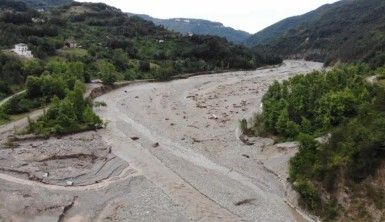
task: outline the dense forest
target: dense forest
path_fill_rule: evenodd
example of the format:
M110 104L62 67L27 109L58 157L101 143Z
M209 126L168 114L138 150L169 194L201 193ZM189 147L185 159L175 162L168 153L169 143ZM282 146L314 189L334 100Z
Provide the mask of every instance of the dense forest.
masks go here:
M263 112L254 116L249 129L243 122L244 133L265 136L272 136L280 140L299 140L301 144L299 151L290 163L290 181L301 196L301 204L305 207L325 220L354 221L372 221L374 217L381 217L383 221L385 214L385 191L382 185L382 177L377 175L379 171L384 170L385 156L385 81L385 68L371 69L367 64L339 66L328 72L316 72L306 75L299 75L280 83L275 81L263 98ZM379 79L377 83L369 83L366 77L376 75ZM349 201L343 199L344 194Z
M385 1L381 0L343 0L329 5L325 5L316 10L303 15L286 19L271 26L254 35L247 40L246 44L253 47L257 52L267 52L293 58L303 58L325 62L328 64L339 62L351 62L360 61L369 63L373 67L385 64L385 26L384 22L385 18Z
M75 82L80 81L86 83L94 79L101 79L104 84L112 84L119 80L149 79L166 80L177 74L213 71L253 69L263 65L281 63L279 58L262 56L253 52L248 48L230 43L226 39L213 36L185 36L179 33L169 31L152 23L135 16L129 16L117 9L104 4L82 3L75 2L59 7L38 11L21 2L9 0L0 0L0 71L0 99L26 88L26 92L14 97L1 108L0 122L6 121L10 115L16 115L46 106L55 98L65 99L74 88ZM30 59L18 56L10 50L18 43L26 43L34 58ZM31 89L36 85L40 90Z

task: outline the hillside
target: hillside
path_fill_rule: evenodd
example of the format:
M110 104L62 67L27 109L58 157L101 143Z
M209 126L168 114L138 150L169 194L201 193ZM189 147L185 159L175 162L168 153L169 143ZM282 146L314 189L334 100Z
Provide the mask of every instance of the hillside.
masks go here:
M39 12L28 9L24 6L11 1L2 1L2 8L8 9L13 7L15 11L4 10L1 14L0 23L1 30L0 49L11 49L15 44L23 42L27 44L36 58L47 59L53 56L59 56L70 51L81 51L87 63L91 64L101 59L106 59L115 64L116 68L122 72L139 67L140 62L150 63L151 68L142 67L143 70L150 72L162 67L175 74L186 72L206 71L220 69L247 69L254 68L264 63L261 56L257 58L248 48L232 44L219 37L194 35L194 37L182 36L178 33L172 32L135 16L130 17L115 8L102 4L80 3L75 2L70 5L59 8L52 9L46 12ZM74 42L76 50L64 50L70 42Z
M72 0L20 0L25 3L29 6L38 9L47 9L53 7L57 7L69 4L74 1Z
M248 135L271 136L277 140L296 140L301 142L299 152L290 160L289 180L300 195L300 205L321 217L322 221L385 221L385 188L384 184L385 156L385 89L383 84L384 68L372 70L365 64L337 66L329 71L309 73L305 75L298 75L282 82L277 81L270 87L262 99L263 111L255 116L248 125L247 120L242 120L243 132ZM378 80L368 83L369 76L379 76Z
M213 35L225 38L229 41L236 43L240 43L246 40L250 35L250 34L244 31L238 30L232 29L234 28L224 26L222 23L199 19L182 18L162 19L154 18L150 16L146 15L137 15L146 20L153 22L154 24L162 26L170 30L178 32L185 34L192 33L202 35Z
M334 4L326 5L306 14L286 19L273 25L250 37L245 43L250 46L254 47L257 52L267 52L288 57L294 57L322 61L329 63L339 61L346 62L361 61L368 62L373 66L377 66L385 64L385 56L384 52L385 40L385 2L381 0L371 0L363 1L343 0Z
M38 12L21 2L2 0L0 6L0 98L4 98L9 95L24 88L29 76L36 76L40 78L31 80L33 84L40 83L48 87L55 85L55 90L33 93L39 96L34 100L23 98L10 101L10 107L2 113L11 114L20 114L39 107L51 101L52 97L64 98L66 88L72 89L76 80L88 82L92 79L100 79L106 84L112 84L116 81L140 79L149 79L166 80L177 74L203 72L215 72L227 70L244 70L253 69L263 65L279 63L279 59L265 57L254 53L248 48L230 43L225 39L214 36L205 36L195 35L191 37L167 30L150 22L135 16L129 16L117 9L104 4L82 3L74 2L69 5ZM30 53L26 56L21 56L10 50L20 43L24 43ZM58 86L66 81L66 86ZM2 118L0 109L0 123Z

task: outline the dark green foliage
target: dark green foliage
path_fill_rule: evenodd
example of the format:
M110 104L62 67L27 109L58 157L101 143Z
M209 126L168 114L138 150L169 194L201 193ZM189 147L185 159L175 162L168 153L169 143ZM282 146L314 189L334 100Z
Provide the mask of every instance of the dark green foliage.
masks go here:
M344 181L350 181L345 183L349 186L350 183L360 183L371 175L375 174L376 170L385 159L385 114L374 111L370 113L363 113L338 127L332 131L330 143L319 145L314 141L314 137L308 136L307 141L301 140L302 144L299 153L290 161L290 179L293 183L295 189L299 191L303 199L304 205L314 212L322 216L326 219L332 216L337 216L333 210L336 201L332 199L316 199L308 194L306 190L310 187L316 187L315 190L324 190L332 195L336 189L338 184ZM315 191L314 195L322 195L321 191ZM300 186L306 180L307 187Z
M264 65L282 62L278 59L259 55L244 47L233 44L222 38L210 36L203 36L195 35L191 38L167 30L135 16L131 17L117 9L104 4L82 3L75 2L58 8L48 8L58 5L60 1L50 0L35 2L32 6L38 9L45 8L44 13L28 7L34 2L26 0L27 4L5 0L0 0L0 49L11 49L18 43L26 43L36 59L29 60L14 56L9 52L0 54L0 97L5 97L19 90L25 85L26 93L17 96L5 104L2 113L8 115L23 113L48 105L55 96L61 99L70 97L68 93L74 90L75 81L88 82L93 78L100 78L105 84L110 85L119 80L150 79L167 80L178 74L211 71L251 69ZM61 121L68 128L71 124L67 120L73 118L68 113L67 117L61 116ZM87 110L87 120L93 119L91 113ZM69 107L68 98L61 109ZM76 118L81 119L78 111Z
M98 75L101 79L105 85L113 85L118 79L118 74L115 69L114 65L106 61L102 60L103 61L98 61L97 65Z
M257 52L277 54L281 56L299 56L306 59L322 61L328 64L340 61L345 62L367 62L373 67L381 66L385 64L385 28L384 24L385 18L385 1L381 0L365 0L350 1L346 0L323 6L313 11L300 16L292 17L281 21L255 34L246 41L249 46L253 46Z
M3 81L0 81L0 100L5 98L7 96L11 94L12 92L8 84Z
M12 9L18 11L27 11L27 9L28 9L26 4L20 1L8 0L0 0L0 7L6 9Z
M56 96L60 98L64 98L66 91L66 83L60 78L55 78L50 75L44 75L40 77L29 76L27 79L26 83L26 87L27 93L28 98L32 99L42 97L53 98L51 97Z
M13 84L22 84L25 80L25 78L27 74L23 69L23 65L21 61L15 57L6 55L0 52L0 80L4 82L5 83L12 85Z
M263 98L263 112L255 117L251 130L260 135L274 134L285 138L296 139L302 142L298 153L290 161L290 179L295 189L301 194L301 204L325 220L333 220L343 212L335 197L337 189L346 186L352 190L355 185L360 186L369 176L373 176L378 168L385 161L385 91L384 87L368 84L366 79L367 75L381 75L381 68L375 71L371 70L365 65L352 65L339 67L327 72L314 72L307 75L299 75L281 83L275 81ZM329 132L331 136L328 142L321 144L314 137L327 135ZM372 198L375 204L379 206L378 199Z
M45 99L47 98L42 97L31 99L24 94L23 94L16 96L11 99L3 105L2 109L5 114L9 115L13 115L25 113L41 107L50 102Z
M150 63L146 61L140 61L139 66L139 71L144 72L149 72L150 70Z
M99 117L92 111L91 104L83 98L84 90L84 85L79 81L77 81L74 87L74 90L69 92L65 98L61 102L58 97L54 97L53 101L45 115L35 122L30 124L29 128L31 132L42 135L48 136L54 134L60 135L93 129L96 129L102 127L103 123Z
M67 94L67 92L73 89L76 81L79 80L84 83L85 79L85 68L83 63L79 62L70 62L52 61L48 63L47 62L44 73L40 76L36 76L32 75L28 76L25 86L26 88L26 92L16 96L4 104L4 113L11 115L23 113L31 111L35 109L40 108L50 103L53 97L57 97L63 99ZM25 70L35 70L36 66L41 67L33 62L26 63ZM40 68L36 69L40 72Z
M326 73L316 72L306 75L299 75L281 83L276 82L271 86L266 94L263 98L264 109L262 114L265 131L291 138L295 138L301 132L311 134L317 134L322 133L329 129L342 123L346 120L356 115L362 106L369 104L372 96L371 93L372 89L363 81L363 76L368 73L368 68L364 65L357 65L353 66L342 66Z
M114 65L114 75L106 75L102 77L110 84L119 79L134 79L155 78L161 80L169 79L173 75L184 73L241 69L251 69L265 65L280 63L280 58L263 56L254 53L248 48L230 43L225 39L212 36L203 36L195 35L191 37L184 36L167 30L135 16L129 16L117 9L104 4L83 3L73 2L70 4L62 7L50 9L46 12L39 12L27 7L27 10L7 11L0 19L0 48L6 49L12 47L16 44L22 42L27 44L35 57L48 61L53 56L62 58L69 62L82 62L86 67L82 73L84 80L89 82L92 77L100 77L97 65L98 61L102 60ZM43 71L39 66L29 67L28 71L18 71L19 64L8 63L4 73L15 82L19 84L24 83L26 75L40 75ZM67 49L69 40L76 42L77 48ZM56 73L52 69L52 64L48 63L46 67L51 74ZM21 7L6 2L7 7L19 8Z

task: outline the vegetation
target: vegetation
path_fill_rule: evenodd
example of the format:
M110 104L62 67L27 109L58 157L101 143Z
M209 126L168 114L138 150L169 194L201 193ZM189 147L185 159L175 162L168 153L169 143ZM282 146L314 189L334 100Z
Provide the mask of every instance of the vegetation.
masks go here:
M347 119L357 115L362 107L366 107L370 103L373 96L373 90L369 84L362 80L364 76L372 72L367 65L352 65L339 67L327 72L316 72L306 75L299 75L281 83L275 81L263 98L263 112L258 119L262 119L255 128L261 134L271 133L281 135L288 138L295 139L300 133L304 133L318 136L339 125Z
M201 36L197 35L190 37L168 31L138 17L129 16L117 9L104 4L82 3L67 1L46 0L36 1L23 0L23 2L6 0L0 0L0 100L25 88L26 92L14 97L3 105L0 109L0 122L4 123L12 116L43 107L52 102L53 98L57 98L67 100L68 93L74 90L75 81L90 82L93 78L101 79L105 85L111 85L120 80L149 79L167 80L175 74L239 69L252 69L263 65L281 63L280 58L261 56L242 46L232 44L222 38L211 36ZM26 59L8 51L18 43L26 43L34 56L34 59ZM46 11L34 10L44 8ZM58 8L50 7L64 5Z
M48 8L61 6L69 4L73 2L72 0L21 0L21 1L26 3L28 6L39 9L48 9Z
M333 4L323 6L318 9L300 16L289 18L277 23L250 37L246 42L249 46L253 46L255 50L261 53L266 52L282 56L306 58L306 59L322 61L327 63L346 62L367 62L373 67L381 66L385 64L385 56L384 52L385 40L385 28L384 24L385 14L381 12L385 11L385 2L382 0L368 0L366 1L340 1Z
M55 96L48 110L43 117L42 117L35 122L30 122L29 131L40 135L47 136L54 134L58 134L60 135L94 129L101 128L103 124L102 120L93 112L91 104L82 97L85 91L84 84L77 80L73 90L68 92L65 98L61 101Z
M298 139L301 143L299 151L290 162L290 181L301 196L301 202L303 206L320 216L325 220L369 220L373 216L365 206L374 205L376 210L384 214L384 207L381 203L385 190L376 180L375 174L385 161L385 88L377 85L372 85L365 80L368 75L380 75L382 69L372 70L366 65L350 65L337 67L327 72L316 72L306 75L299 75L281 83L275 82L263 98L263 112L255 117L251 129L247 128L247 123L243 122L243 127L254 134L279 136L288 139ZM320 143L314 138L331 134L328 141ZM345 194L349 197L350 203L341 203L341 196ZM365 212L358 216L357 211Z
M74 2L63 7L51 9L46 12L38 12L21 3L15 4L5 0L1 0L0 5L4 11L0 12L0 30L2 37L0 41L0 48L7 49L20 42L27 43L34 56L40 59L46 60L54 56L59 56L68 61L81 61L89 68L89 73L96 73L97 66L101 60L112 64L117 73L121 74L121 78L129 79L138 78L168 78L174 74L233 69L252 69L266 64L275 63L280 61L255 54L245 47L232 44L220 37L195 35L191 37L168 31L136 16L129 16L117 9L104 4L82 3ZM144 69L140 64L151 64L150 68ZM96 75L91 77L101 77Z

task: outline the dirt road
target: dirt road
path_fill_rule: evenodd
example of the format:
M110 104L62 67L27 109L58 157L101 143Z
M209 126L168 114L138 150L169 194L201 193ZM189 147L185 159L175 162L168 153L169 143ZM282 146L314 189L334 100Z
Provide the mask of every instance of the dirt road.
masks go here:
M180 213L190 219L196 221L307 221L306 215L290 207L288 202L292 202L286 181L288 160L297 150L289 146L274 147L268 139L257 139L254 145L248 146L241 143L237 136L238 119L250 117L260 106L261 98L273 81L285 79L293 75L321 69L323 64L303 61L286 61L281 67L262 69L256 71L227 73L214 75L206 75L163 83L149 83L126 87L107 94L97 99L107 103L107 107L98 108L97 112L109 123L107 129L101 132L105 141L112 146L112 153L130 163L132 167L138 169L142 175L168 196L173 203L183 209Z

